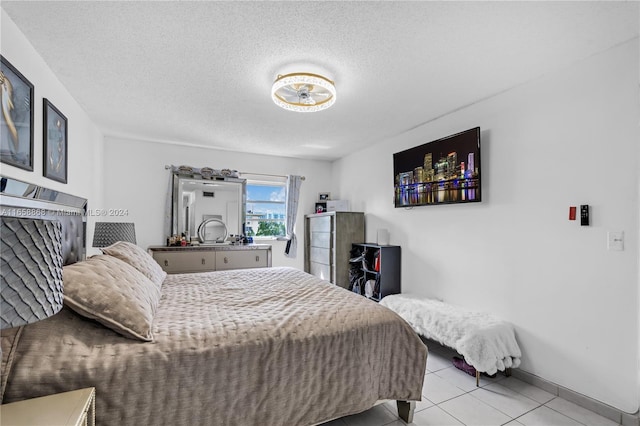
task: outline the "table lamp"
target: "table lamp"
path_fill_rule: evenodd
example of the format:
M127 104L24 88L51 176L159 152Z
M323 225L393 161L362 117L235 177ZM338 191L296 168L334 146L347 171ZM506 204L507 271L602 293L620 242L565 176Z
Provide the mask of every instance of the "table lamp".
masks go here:
M1 297L0 312L0 328L5 329L26 325L49 317L60 311L63 305L63 288L62 269L63 265L61 224L57 221L1 216L0 237L1 241L0 252L1 261L0 266L0 293Z
M97 222L95 226L93 242L93 247L99 248L103 247L107 247L118 241L124 241L136 244L135 228L134 223L114 222Z

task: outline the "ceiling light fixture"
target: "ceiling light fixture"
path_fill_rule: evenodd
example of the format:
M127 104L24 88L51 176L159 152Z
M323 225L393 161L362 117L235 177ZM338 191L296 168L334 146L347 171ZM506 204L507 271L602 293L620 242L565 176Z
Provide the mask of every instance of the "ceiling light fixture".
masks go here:
M335 103L336 97L336 91L334 82L323 76L309 73L290 73L292 74L279 75L273 84L271 93L273 101L279 106L290 111L303 112L311 112L320 111L329 108Z

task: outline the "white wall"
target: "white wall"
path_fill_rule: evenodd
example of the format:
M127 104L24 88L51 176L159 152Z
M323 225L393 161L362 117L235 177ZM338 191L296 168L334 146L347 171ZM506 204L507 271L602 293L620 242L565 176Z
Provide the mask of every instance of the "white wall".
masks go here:
M5 176L36 184L59 191L89 199L89 207L94 207L100 204L102 195L101 172L102 168L101 155L103 135L65 88L8 15L2 9L1 14L1 51L3 56L27 78L34 86L34 170L30 172L0 162L0 173ZM68 173L67 184L62 183L43 177L43 98L47 98L68 118ZM92 238L94 217L89 216L88 221L88 246Z
M285 242L272 240L265 242L273 245L273 266L292 266L300 269L304 269L304 215L312 212L319 192L328 190L330 180L331 164L325 161L317 161L258 155L235 152L111 137L106 136L104 147L105 191L105 209L128 209L128 215L121 220L135 222L138 246L145 247L152 245L166 244L166 236L163 228L166 209L165 201L169 183L170 172L163 167L167 165L188 165L196 167L208 166L217 169L227 168L245 172L285 175L302 175L306 178L301 187L296 232L298 239L297 257L293 259L284 256Z
M638 247L638 144L640 140L638 94L638 39L610 51L437 120L334 163L334 192L351 202L353 209L365 211L367 240L375 241L377 228L389 228L392 244L402 245L402 291L443 299L447 302L496 313L514 324L523 353L521 369L628 412L636 412L639 400ZM482 168L483 202L475 204L430 206L399 210L392 207L393 187L392 153L477 126L482 127ZM593 224L587 228L568 220L568 206L591 205ZM625 251L607 251L607 231L625 231Z

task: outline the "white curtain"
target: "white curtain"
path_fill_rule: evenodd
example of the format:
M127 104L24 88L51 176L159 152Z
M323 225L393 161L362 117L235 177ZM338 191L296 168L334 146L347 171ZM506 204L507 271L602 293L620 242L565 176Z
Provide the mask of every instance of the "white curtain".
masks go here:
M292 258L296 258L297 250L297 240L294 231L298 207L299 193L303 177L294 175L289 175L287 179L286 206L286 221L287 237L288 241L285 250L285 256Z

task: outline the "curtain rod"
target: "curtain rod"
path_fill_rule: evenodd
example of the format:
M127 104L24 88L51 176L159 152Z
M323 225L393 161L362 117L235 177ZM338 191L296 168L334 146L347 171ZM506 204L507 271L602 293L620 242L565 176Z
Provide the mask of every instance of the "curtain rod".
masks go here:
M240 175L245 174L247 174L260 176L279 177L284 178L288 177L285 175L265 174L261 173L245 172L239 172ZM170 169L173 167L170 165L165 165L164 168L166 169ZM301 176L301 180L305 181L305 176Z
M247 174L252 175L261 176L278 177L285 178L288 176L284 175L268 174L249 172L240 172L239 171L240 175ZM301 176L301 180L305 181L305 176Z

